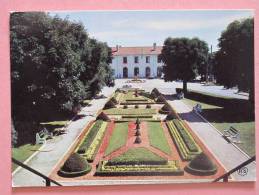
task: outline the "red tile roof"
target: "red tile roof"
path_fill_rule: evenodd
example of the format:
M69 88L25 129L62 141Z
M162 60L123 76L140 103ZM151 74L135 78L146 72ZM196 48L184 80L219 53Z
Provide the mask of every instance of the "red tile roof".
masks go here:
M162 47L163 46L156 46L156 48L157 49L153 50L153 46L147 47L122 47L120 46L117 51L116 47L112 47L112 50L113 56L131 55L150 55L155 54L157 55L161 53Z

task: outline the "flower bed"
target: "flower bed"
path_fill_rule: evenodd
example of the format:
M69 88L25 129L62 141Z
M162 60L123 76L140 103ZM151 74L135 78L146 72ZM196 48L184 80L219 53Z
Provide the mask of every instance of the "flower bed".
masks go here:
M194 143L192 144L195 144L197 148L197 151L190 151L186 144L186 141L184 141L179 132L177 128L174 124L173 121L167 121L166 123L169 130L171 136L174 142L175 143L178 150L182 159L188 161L193 159L197 154L201 153L201 149L200 148L195 142L193 138L191 136L190 138Z
M102 125L103 122L105 122L101 120L97 120L91 127L88 131L83 140L79 145L78 149L77 150L76 149L77 153L84 154L89 146L91 145L95 137Z
M150 109L134 108L130 108L126 109L120 108L112 108L110 109L104 110L105 114L112 115L140 115L138 116L145 115L151 115L156 114L156 109Z
M178 161L168 161L166 164L162 165L121 165L111 166L107 165L108 161L101 161L98 166L95 175L102 176L142 176L146 175L149 176L170 175L182 175L184 174L183 170L179 167Z
M92 162L94 159L100 146L104 136L106 129L108 123L107 122L103 122L94 139L91 144L83 155L89 162Z

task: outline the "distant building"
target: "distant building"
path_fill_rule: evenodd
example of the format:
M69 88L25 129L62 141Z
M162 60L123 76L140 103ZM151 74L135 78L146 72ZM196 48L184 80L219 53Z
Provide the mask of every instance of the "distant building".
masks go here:
M162 73L162 68L163 64L161 60L159 58L159 54L161 53L162 47L158 46L154 42L153 46L148 47L127 47L117 46L112 48L113 59L111 65L112 69L114 70L114 74L116 78L131 78L135 77L144 78L148 78L161 77Z

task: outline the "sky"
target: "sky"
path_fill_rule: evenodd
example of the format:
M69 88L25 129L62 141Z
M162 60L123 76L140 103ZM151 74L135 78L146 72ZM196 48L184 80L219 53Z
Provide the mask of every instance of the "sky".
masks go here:
M68 17L70 21L82 22L90 36L107 43L110 47L118 45L125 46L151 46L154 42L162 46L164 41L168 37L186 37L190 38L197 37L207 42L209 46L212 45L213 51L217 50L218 39L223 31L225 30L228 24L235 20L239 20L243 18L255 16L253 10L184 10L178 11L174 10L166 11L93 11L49 12L51 16L57 15L62 18Z

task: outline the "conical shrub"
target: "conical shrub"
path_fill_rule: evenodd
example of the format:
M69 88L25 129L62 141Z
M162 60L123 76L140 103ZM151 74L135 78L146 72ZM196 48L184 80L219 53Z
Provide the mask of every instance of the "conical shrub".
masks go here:
M163 114L167 114L171 112L172 110L171 106L167 103L158 111Z
M203 153L198 154L185 168L186 171L191 174L196 175L212 175L216 173L217 171L217 167L206 154L202 152Z
M118 101L113 97L109 100L111 101L115 104L118 104Z
M135 135L137 136L140 136L141 134L139 129L138 128Z
M102 112L97 116L96 120L101 120L109 122L111 121L109 117L103 112Z
M170 120L177 119L176 115L171 111L166 117L166 120Z
M140 136L137 136L134 143L137 144L141 143L142 142Z
M156 100L157 103L167 103L166 100L163 95L159 95Z
M136 129L140 129L140 123L137 123L136 125Z
M110 100L105 104L104 109L116 108L116 106L114 102Z

